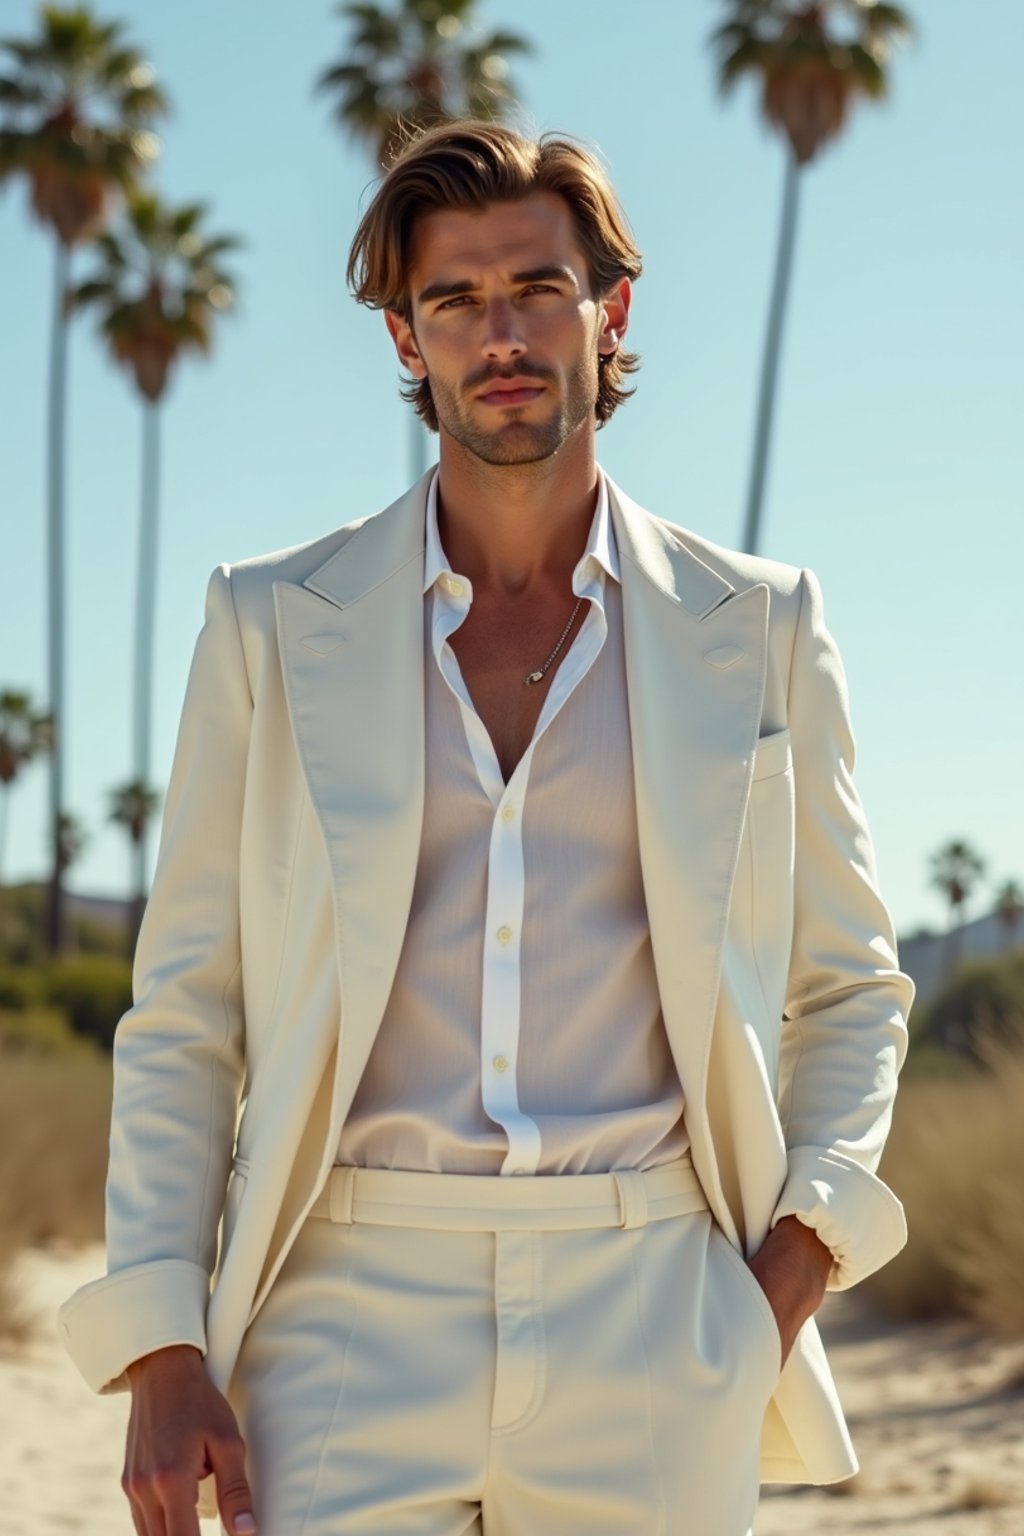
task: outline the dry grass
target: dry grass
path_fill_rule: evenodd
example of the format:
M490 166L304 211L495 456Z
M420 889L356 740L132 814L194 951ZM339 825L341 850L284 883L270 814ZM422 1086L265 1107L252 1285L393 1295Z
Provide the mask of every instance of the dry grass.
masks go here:
M13 1234L0 1230L0 1340L15 1344L23 1343L31 1334L31 1318L15 1288L12 1278L12 1267L20 1244Z
M901 1090L881 1172L905 1204L910 1235L906 1249L866 1284L886 1311L901 1317L923 1317L951 1310L966 1311L996 1333L1011 1337L1024 1337L1024 1120L1024 1053L992 1048L985 1069L965 1069L956 1077L912 1079Z
M19 1248L61 1240L78 1244L103 1238L104 1202L111 1096L111 1059L94 1048L85 1048L51 1053L8 1049L0 1052L0 1335L10 1338L24 1333L25 1322L10 1284L10 1266Z

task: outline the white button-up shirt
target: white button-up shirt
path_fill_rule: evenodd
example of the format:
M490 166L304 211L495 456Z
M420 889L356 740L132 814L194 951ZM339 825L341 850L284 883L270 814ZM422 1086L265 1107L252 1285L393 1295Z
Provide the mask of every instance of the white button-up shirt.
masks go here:
M639 864L622 635L619 565L604 476L586 547L573 572L572 589L589 607L570 648L561 653L531 740L506 785L488 732L473 704L449 638L465 619L474 597L471 580L450 568L439 537L435 474L427 501L424 579L426 746L424 827L408 929L389 1003L340 1139L337 1161L362 1166L515 1174L606 1171L614 1167L651 1167L676 1157L689 1145L682 1124L682 1095L662 1021Z

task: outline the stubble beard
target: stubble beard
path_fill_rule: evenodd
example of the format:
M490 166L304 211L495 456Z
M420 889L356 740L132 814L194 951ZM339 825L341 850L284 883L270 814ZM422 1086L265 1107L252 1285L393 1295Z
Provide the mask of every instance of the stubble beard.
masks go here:
M568 379L565 398L546 421L534 423L522 419L530 406L506 407L506 419L501 427L491 430L482 429L463 405L458 391L435 377L430 379L431 394L439 422L460 446L486 464L498 466L522 465L540 462L553 456L584 423L594 419L598 388L597 364L582 356ZM547 380L549 373L524 367L521 372Z

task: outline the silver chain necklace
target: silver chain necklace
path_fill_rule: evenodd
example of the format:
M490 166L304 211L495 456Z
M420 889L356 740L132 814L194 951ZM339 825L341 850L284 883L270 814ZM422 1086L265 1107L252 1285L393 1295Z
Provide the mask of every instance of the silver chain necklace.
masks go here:
M566 625L556 645L542 667L527 674L524 680L525 686L541 682L563 645L572 627L583 601L583 596L580 596Z

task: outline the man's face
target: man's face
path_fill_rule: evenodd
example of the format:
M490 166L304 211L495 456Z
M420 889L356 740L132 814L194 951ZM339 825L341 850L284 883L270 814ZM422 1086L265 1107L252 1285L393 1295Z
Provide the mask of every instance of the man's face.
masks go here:
M410 253L411 326L391 311L386 319L403 364L416 379L428 378L441 429L468 451L489 464L531 463L551 456L574 434L595 431L599 352L614 353L625 329L630 287L626 278L603 300L591 296L586 260L577 243L569 205L560 197L545 191L514 202L488 204L480 210L442 210L423 215L415 226Z

